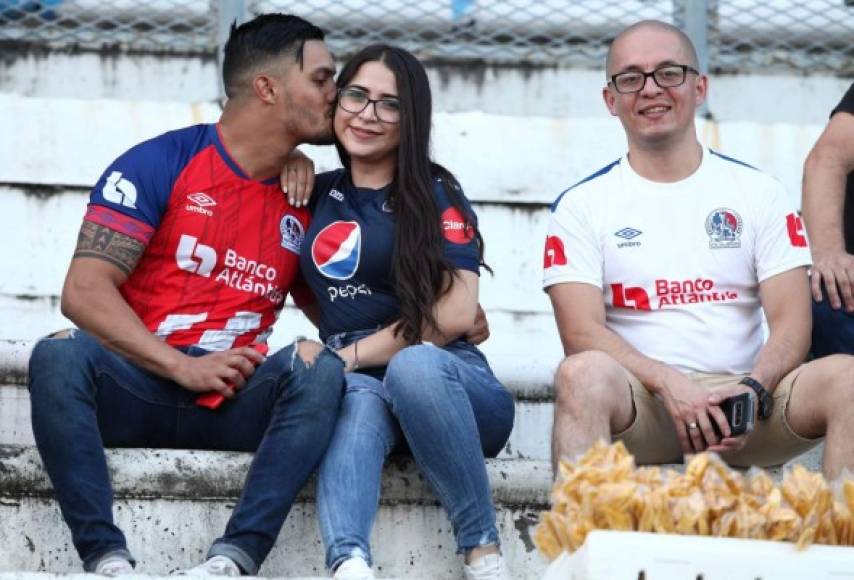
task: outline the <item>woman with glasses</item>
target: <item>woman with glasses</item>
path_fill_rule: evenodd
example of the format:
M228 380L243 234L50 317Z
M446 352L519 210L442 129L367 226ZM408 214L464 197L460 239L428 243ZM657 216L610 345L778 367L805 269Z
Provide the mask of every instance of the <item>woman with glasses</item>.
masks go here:
M497 381L480 351L460 337L473 326L478 306L478 274L483 262L483 243L473 211L452 174L430 160L431 94L425 70L414 56L399 48L376 44L361 51L346 64L338 79L339 97L334 117L336 144L344 169L318 175L310 204L314 216L301 247L301 272L317 298L321 336L346 361L347 390L332 442L319 470L318 501L320 528L326 548L326 563L338 579L374 579L369 537L378 506L382 468L386 457L394 451L410 453L451 518L459 552L465 555L465 578L508 579L499 550L499 540L484 458L497 455L508 439L514 419L513 396Z

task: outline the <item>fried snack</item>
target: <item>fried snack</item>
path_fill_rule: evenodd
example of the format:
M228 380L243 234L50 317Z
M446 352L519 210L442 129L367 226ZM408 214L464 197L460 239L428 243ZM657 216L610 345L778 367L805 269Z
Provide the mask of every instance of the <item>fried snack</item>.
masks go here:
M813 473L800 465L795 465L793 469L785 475L781 488L782 494L789 503L802 517L806 518L811 512L823 513L832 507L832 496L828 486L822 475L818 473Z
M542 514L540 523L534 531L534 542L548 559L556 558L562 551L573 552L580 548L589 532L596 529L603 529L789 541L802 548L814 543L833 545L854 545L854 480L846 480L831 487L822 476L797 465L785 474L782 483L778 484L764 471L753 468L744 475L730 468L715 454L704 453L692 456L683 474L671 469L663 471L657 467L635 467L634 459L620 441L610 446L599 442L574 463L561 462L552 495L552 510Z
M543 512L540 523L534 530L534 540L538 548L545 556L551 560L555 558L564 550L570 546L568 531L569 524L565 520L564 516L560 514L552 512Z
M854 513L854 481L850 480L843 481L842 488L843 498L849 512Z

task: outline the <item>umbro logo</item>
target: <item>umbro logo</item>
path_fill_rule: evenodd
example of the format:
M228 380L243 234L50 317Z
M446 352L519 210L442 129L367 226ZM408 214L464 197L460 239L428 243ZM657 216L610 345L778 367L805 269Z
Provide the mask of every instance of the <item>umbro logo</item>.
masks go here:
M343 202L344 198L343 194L339 191L336 189L331 189L329 193L329 196L335 199L340 202Z
M617 243L617 248L630 247L636 247L641 245L641 242L637 241L630 241L642 234L642 231L629 227L621 229L614 233L615 236L626 241Z
M614 233L615 236L622 238L626 240L630 240L642 234L642 232L638 230L628 227L626 227Z
M209 217L213 216L213 212L207 208L217 205L217 202L207 194L203 192L198 192L187 195L187 200L193 203L191 204L187 204L184 208L188 211L205 215Z
M187 200L188 199L196 204L201 207L207 207L216 205L216 201L204 192L199 192L191 194L187 195Z

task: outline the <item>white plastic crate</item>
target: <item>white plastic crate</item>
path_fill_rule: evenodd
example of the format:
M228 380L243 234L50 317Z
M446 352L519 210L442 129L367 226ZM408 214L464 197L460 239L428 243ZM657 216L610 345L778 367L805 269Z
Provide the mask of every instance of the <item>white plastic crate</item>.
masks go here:
M543 580L833 580L854 579L854 547L814 545L800 552L792 543L739 539L612 531L594 531L589 534L583 546L573 556L565 553L549 566Z

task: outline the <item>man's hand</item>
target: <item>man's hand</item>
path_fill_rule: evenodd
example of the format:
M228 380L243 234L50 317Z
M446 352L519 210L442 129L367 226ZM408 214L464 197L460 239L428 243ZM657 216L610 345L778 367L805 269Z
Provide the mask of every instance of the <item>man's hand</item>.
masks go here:
M306 206L314 188L315 166L313 161L295 148L288 157L280 175L280 183L283 191L288 197L289 203L295 207Z
M264 362L265 357L250 347L240 347L219 352L215 352L198 357L183 356L170 378L186 389L193 392L217 391L227 398L231 398L236 390L242 388L248 379L254 372L256 366Z
M854 255L849 254L843 250L832 252L827 252L813 249L814 264L811 269L810 282L814 299L819 303L823 299L821 285L823 280L831 307L838 310L844 306L847 312L854 312Z
M468 342L475 345L479 345L488 339L490 334L489 324L484 311L478 302L474 325L464 334L463 338Z
M701 387L684 374L671 369L658 393L673 422L683 453L698 453L719 445L720 441L712 425L712 421L716 421L725 439L731 434L725 415L719 407L709 402L709 391Z
M709 404L714 406L719 409L721 404L728 398L744 393L748 393L753 401L754 413L753 421L755 426L757 421L759 405L756 393L749 387L745 385L734 382L733 383L712 389L708 398ZM730 430L727 423L726 431L720 429L724 436L717 445L710 445L707 450L720 453L735 451L741 449L746 443L750 433L746 433L738 436L730 436Z

